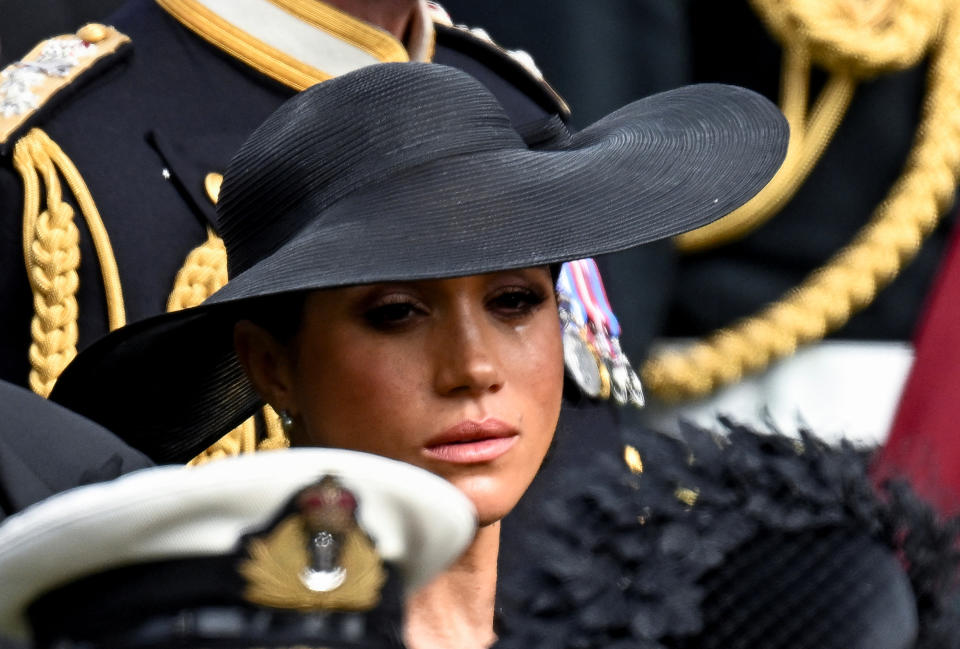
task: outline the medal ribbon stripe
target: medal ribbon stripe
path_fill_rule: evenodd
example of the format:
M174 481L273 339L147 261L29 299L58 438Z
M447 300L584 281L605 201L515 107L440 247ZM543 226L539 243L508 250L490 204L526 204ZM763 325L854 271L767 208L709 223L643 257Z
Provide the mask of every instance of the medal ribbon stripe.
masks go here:
M581 264L584 269L591 297L602 311L605 317L605 324L608 328L612 336L619 338L621 334L621 328L618 319L614 313L607 297L598 266L595 260L591 258L587 258L573 263Z

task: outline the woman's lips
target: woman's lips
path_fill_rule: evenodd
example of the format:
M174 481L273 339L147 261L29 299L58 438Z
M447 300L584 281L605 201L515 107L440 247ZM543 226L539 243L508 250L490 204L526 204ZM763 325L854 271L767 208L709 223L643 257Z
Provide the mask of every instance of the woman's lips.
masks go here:
M426 442L422 453L429 458L451 463L467 464L489 462L505 454L519 439L519 431L501 421L494 419L486 419L482 421L465 421L449 428Z

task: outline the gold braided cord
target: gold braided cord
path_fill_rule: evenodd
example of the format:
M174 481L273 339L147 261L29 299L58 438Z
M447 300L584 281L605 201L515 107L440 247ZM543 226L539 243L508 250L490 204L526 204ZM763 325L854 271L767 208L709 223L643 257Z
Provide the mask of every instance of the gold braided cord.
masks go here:
M14 152L14 165L24 179L23 247L28 276L33 295L34 313L31 323L31 332L29 385L33 391L42 396L48 396L61 371L75 357L78 337L76 292L79 284L77 269L79 265L79 233L73 221L73 209L63 201L54 164L35 138L26 137L17 142ZM40 211L41 197L38 176L42 176L46 190L46 210Z
M845 71L859 78L869 78L882 73L906 69L918 64L938 35L942 20L953 0L749 0L752 6L776 38L785 44L797 39L807 43L814 63L833 71Z
M41 130L35 129L37 138L41 140L45 149L57 166L67 183L82 213L96 251L101 270L106 299L109 329L113 331L126 323L124 302L117 264L106 228L88 188L78 170L66 154Z
M77 271L80 261L79 232L75 224L73 208L62 200L61 174L66 181L80 208L92 237L100 261L111 329L122 326L126 320L118 271L109 238L93 199L75 166L58 146L42 130L34 128L16 143L13 162L24 182L23 249L27 273L33 294L34 314L31 324L30 371L29 384L36 393L47 397L61 372L76 354L79 309L76 297L79 281ZM40 175L46 191L46 209L41 211Z
M212 230L208 229L206 241L188 254L183 266L176 276L173 289L168 299L167 306L168 313L199 305L227 282L227 274L226 251L223 242Z
M171 312L197 306L225 284L228 278L226 249L222 240L209 228L206 241L189 253L175 280L173 289L168 299L167 310ZM254 417L246 420L188 463L195 466L216 459L270 449L289 447L289 442L283 432L277 414L270 408L265 406L262 410L262 421L265 433L263 440L258 443L257 428Z
M38 395L48 396L61 372L77 354L79 308L76 296L79 285L78 269L80 264L79 231L74 221L74 209L62 199L61 175L65 180L84 217L99 259L104 283L110 330L125 325L125 313L119 273L108 234L88 188L72 161L42 130L34 128L19 140L14 148L13 163L24 182L23 249L26 268L33 294L34 314L31 324L32 341L29 352L31 366L29 385ZM170 312L198 305L227 282L226 249L221 239L208 229L208 239L190 253L177 276L167 307ZM191 463L265 449L282 448L290 445L272 408L263 409L264 439L258 444L254 419L249 419ZM47 193L42 196L40 178ZM45 209L41 211L41 198L45 198Z
M945 8L944 0L751 0L752 5L768 28L781 43L784 49L780 105L790 125L791 135L787 155L781 169L764 189L744 205L716 222L676 237L677 248L685 254L702 251L740 239L765 223L783 208L807 178L831 140L851 101L857 80L916 65L934 42L941 26ZM813 108L807 113L811 63L819 64L831 73Z
M960 47L960 0L949 0L945 22L931 61L923 114L904 172L866 225L851 242L780 301L682 351L664 351L646 362L641 373L646 386L665 402L702 396L719 387L738 380L746 373L761 370L775 360L792 353L799 345L815 341L844 324L854 312L868 305L878 291L895 277L903 265L917 253L924 237L930 233L954 199L960 167Z
M677 236L674 241L681 252L690 253L704 250L739 239L769 220L792 198L814 167L829 143L845 114L854 93L855 81L849 74L839 73L831 75L810 112L806 114L810 72L810 59L805 47L798 45L785 52L784 61L781 107L790 125L791 135L785 160L773 179L756 195L744 205L714 223Z
M168 299L167 310L172 312L197 306L227 282L227 269L226 252L223 241L208 227L206 241L197 247L188 254L182 267L175 278L174 287ZM256 446L256 430L254 421L251 419L244 422L212 446L191 461L191 465L201 464L207 461L253 451Z
M271 407L265 407L262 409L265 431L265 437L259 441L257 448L259 450L270 450L290 447L290 440L284 431L277 413Z

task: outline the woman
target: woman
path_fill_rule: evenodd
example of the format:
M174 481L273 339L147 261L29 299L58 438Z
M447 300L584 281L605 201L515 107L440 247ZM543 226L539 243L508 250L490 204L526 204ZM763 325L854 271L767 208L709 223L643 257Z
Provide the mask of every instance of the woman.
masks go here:
M251 136L227 171L218 207L219 231L227 246L231 281L201 307L146 320L117 331L81 354L62 376L52 397L109 427L157 461L186 461L245 418L264 400L279 411L292 442L369 451L427 468L458 486L476 506L482 527L459 563L409 601L406 634L410 647L482 647L492 643L499 521L513 508L538 470L554 435L563 387L562 333L553 286L559 262L632 247L703 225L742 205L770 179L784 157L788 127L776 108L756 94L723 85L686 88L635 102L571 137L560 124L546 123L524 138L541 144L529 149L489 92L467 75L442 66L407 64L370 67L317 86L289 101Z

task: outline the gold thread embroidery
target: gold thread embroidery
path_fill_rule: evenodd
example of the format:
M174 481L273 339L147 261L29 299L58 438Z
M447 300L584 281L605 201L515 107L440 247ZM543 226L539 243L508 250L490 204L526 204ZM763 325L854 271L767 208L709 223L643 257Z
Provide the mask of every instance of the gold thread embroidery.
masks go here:
M266 606L306 610L320 609L329 610L363 611L372 609L379 603L381 590L386 579L386 573L374 546L362 531L356 527L345 534L341 560L345 573L345 579L341 585L329 591L314 591L309 589L300 577L308 565L307 543L301 516L294 515L286 518L271 532L263 538L252 539L249 546L250 559L240 565L239 571L248 581L244 596L250 602Z
M96 43L88 41L82 56L72 63L68 62L53 74L41 72L38 64L43 60L46 49L83 38L72 35L65 35L52 38L39 43L22 60L12 64L2 71L0 78L0 143L4 142L34 114L50 98L69 85L97 62L116 51L131 40L113 28L102 26L104 32ZM14 108L6 108L4 100L9 98L15 88L29 94L29 99ZM11 77L15 74L27 70L30 66L39 67L27 89Z
M325 3L315 0L268 0L268 1L310 24L366 52L382 62L409 62L408 54L402 43L391 34L375 26L360 20Z
M158 4L175 18L202 38L253 68L270 77L298 91L332 78L332 75L308 65L270 46L219 17L218 15L193 0L156 0Z
M80 262L79 231L75 225L73 208L62 200L61 175L66 180L86 222L100 263L110 329L115 329L125 324L125 311L118 270L109 237L90 193L79 172L68 157L42 130L35 128L18 141L14 149L14 165L24 182L23 245L24 261L33 293L34 315L31 324L32 343L29 350L31 368L29 379L31 389L42 396L47 396L63 369L76 354L79 309L76 296L79 281L77 271ZM42 204L39 181L42 176L46 201Z

